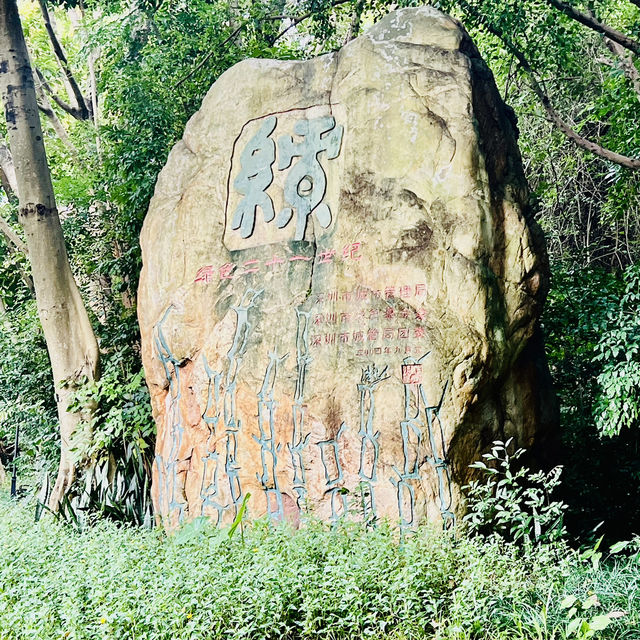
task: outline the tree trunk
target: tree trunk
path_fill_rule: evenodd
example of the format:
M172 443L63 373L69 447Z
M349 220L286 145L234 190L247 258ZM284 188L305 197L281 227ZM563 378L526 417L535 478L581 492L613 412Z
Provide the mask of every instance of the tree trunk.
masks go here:
M75 464L70 451L70 438L78 426L81 416L68 410L70 395L85 378L94 379L97 375L99 359L98 345L69 264L46 157L32 74L17 8L16 0L0 0L0 90L5 109L10 146L15 165L19 202L19 217L25 233L35 288L37 305L52 366L61 435L61 454L59 471L49 504L55 510L75 477Z

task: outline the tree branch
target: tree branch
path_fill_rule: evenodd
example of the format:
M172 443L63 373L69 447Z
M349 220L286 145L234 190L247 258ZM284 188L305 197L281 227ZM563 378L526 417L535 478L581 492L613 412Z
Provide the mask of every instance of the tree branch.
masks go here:
M289 25L277 35L273 42L275 42L288 32L292 28L296 26L313 15L314 11L309 11L308 13L301 15L297 17L277 16L272 17L266 19L291 19L292 21L290 25ZM331 4L332 8L353 1L351 0L336 0Z
M7 250L11 255L21 251L28 259L28 251L25 244L3 218L0 215L0 236L4 237L7 243ZM32 277L22 265L16 264L17 269L23 282L32 295L35 291Z
M238 26L216 49L212 49L189 73L178 81L173 88L177 88L184 82L195 74L218 50L235 38L248 23L248 21L245 21Z
M640 159L619 154L591 141L577 133L558 113L554 108L549 97L543 87L538 81L532 68L525 56L514 44L511 40L506 36L465 0L458 0L459 5L472 15L492 34L502 41L506 48L516 59L521 67L528 75L533 91L541 102L550 121L568 138L577 146L594 154L606 160L633 170L640 170ZM547 0L552 3L557 0Z
M99 118L98 95L95 64L100 55L100 47L98 45L90 47L88 58L89 84L89 94L86 101L91 104L91 113L95 130L96 151L99 161L101 158L101 140L99 126ZM81 31L86 41L90 42L87 32L86 25L85 6L83 0L79 0L78 5L78 11L80 18L80 25Z
M68 61L55 32L53 28L45 0L38 0L46 29L55 54L59 64L69 84L71 96L76 101L76 108L65 108L56 100L56 96L52 93L52 97L59 106L79 120L84 120L90 118L90 112L87 103L69 66Z
M0 179L7 198L18 197L16 175L12 157L9 148L4 144L0 143ZM0 234L9 242L9 247L28 255L27 247L25 243L4 218L0 215Z
M588 151L608 161L633 170L640 170L640 159L629 157L612 151L602 146L587 139L579 134L564 121L554 109L549 98L544 92L533 76L530 76L533 90L540 100L546 112L549 119L562 133L579 147Z
M546 0L548 3L574 20L597 32L602 34L626 49L636 54L640 54L640 43L621 32L616 30L587 13L579 11L570 4L559 0Z
M605 37L604 41L609 50L616 56L625 75L631 83L638 98L640 101L640 73L636 67L630 55L626 50L617 43Z
M44 77L41 71L36 67L34 67L37 76L40 82L41 87L44 88L51 97L54 102L64 111L68 113L78 120L82 120L87 118L82 117L82 113L78 108L74 107L61 99L59 97L54 91Z
M344 44L346 44L355 38L356 38L360 30L361 22L362 15L364 7L364 0L357 0L356 5L353 12L352 17L347 35L345 39Z
M16 197L12 189L6 174L2 168L0 168L0 185L4 191L8 199L10 200L14 197Z
M239 24L237 28L221 43L207 54L188 74L176 82L174 88L178 87L184 82L191 77L221 48L231 41L249 24L254 21L248 19ZM266 21L281 21L287 19L291 19L292 23L283 30L272 40L273 44L292 28L301 22L307 19L313 15L312 11L294 18L290 16L282 15L278 15L268 16L263 19ZM336 0L332 4L332 8L353 1L351 0Z
M47 97L42 88L42 85L34 82L38 104L38 108L50 121L58 137L68 149L76 160L78 156L78 151L71 141L67 132L62 123L48 101Z
M0 232L10 243L15 249L27 255L28 255L28 250L26 245L5 219L0 215Z

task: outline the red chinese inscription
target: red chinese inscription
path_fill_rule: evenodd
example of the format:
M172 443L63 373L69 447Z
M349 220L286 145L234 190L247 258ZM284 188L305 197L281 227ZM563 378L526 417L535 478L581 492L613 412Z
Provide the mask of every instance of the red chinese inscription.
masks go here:
M410 364L408 365L402 365L402 382L405 384L422 384L422 365L418 364Z

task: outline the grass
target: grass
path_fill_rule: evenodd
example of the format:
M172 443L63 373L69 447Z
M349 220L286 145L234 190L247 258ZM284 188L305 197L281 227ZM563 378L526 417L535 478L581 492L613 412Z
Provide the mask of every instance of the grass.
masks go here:
M640 640L640 560L637 555L613 557L596 565L560 543L526 551L497 539L453 537L424 526L401 544L394 528L384 523L369 532L359 525L346 523L332 530L314 521L298 532L260 522L231 537L198 519L168 538L162 532L124 527L103 521L79 533L49 516L34 524L32 503L12 501L0 492L0 639L123 639L286 638L487 640L593 638ZM586 622L615 610L625 614L589 637ZM592 603L583 614L561 604L570 595ZM582 616L584 633L566 636L569 622Z

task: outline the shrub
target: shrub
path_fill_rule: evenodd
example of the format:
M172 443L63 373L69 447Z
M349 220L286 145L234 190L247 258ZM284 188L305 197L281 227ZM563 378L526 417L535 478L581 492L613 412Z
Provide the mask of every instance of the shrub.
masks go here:
M494 533L514 542L537 543L553 542L563 538L566 532L562 522L566 505L558 501L551 500L551 494L560 483L561 467L556 467L547 472L534 472L518 463L526 450L518 449L511 455L508 451L513 440L509 439L506 443L495 441L490 453L483 454L484 461L474 462L471 467L483 471L485 477L466 486L469 510L464 519L471 534Z

